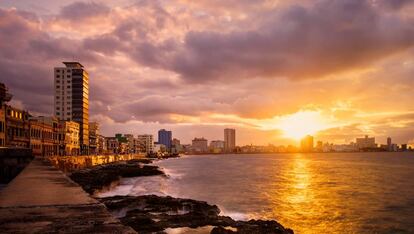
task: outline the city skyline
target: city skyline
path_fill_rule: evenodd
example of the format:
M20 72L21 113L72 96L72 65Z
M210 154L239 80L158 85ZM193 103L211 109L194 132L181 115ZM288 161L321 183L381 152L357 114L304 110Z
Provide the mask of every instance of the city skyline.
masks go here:
M181 142L190 142L195 137L204 137L210 140L222 140L222 129L236 128L238 145L258 144L298 145L301 138L309 134L325 142L348 143L365 135L374 135L381 144L390 135L396 143L410 143L413 139L414 126L413 91L414 61L412 57L414 32L411 12L414 6L409 3L391 4L384 1L320 1L315 6L302 1L272 4L265 1L255 3L255 9L246 13L245 9L251 9L251 3L226 4L202 1L190 4L184 1L142 1L134 3L127 1L81 2L65 1L53 2L44 0L35 2L21 1L2 1L1 6L0 40L11 42L0 45L2 58L0 66L4 74L2 80L14 95L12 105L38 115L51 115L53 111L53 69L63 61L77 60L88 69L90 80L90 120L100 122L102 134L109 136L119 132L136 134L155 133L160 129L170 129ZM309 25L305 29L299 25L305 22ZM321 12L338 12L338 14L321 14ZM134 17L139 15L140 22L134 21ZM285 47L295 48L290 52ZM278 28L270 31L274 24ZM241 50L245 57L239 57ZM347 40L341 39L346 34Z

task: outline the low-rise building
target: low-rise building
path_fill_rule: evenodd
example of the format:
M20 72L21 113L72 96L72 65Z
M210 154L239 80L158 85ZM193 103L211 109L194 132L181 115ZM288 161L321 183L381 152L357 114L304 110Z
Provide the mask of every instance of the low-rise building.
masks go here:
M23 148L30 148L30 139L29 132L30 134L29 112L15 108L5 104L5 123L6 129L5 145L6 147Z
M99 154L104 154L108 153L107 150L107 146L106 142L105 137L101 135L97 135L97 148L96 153Z
M92 154L98 154L98 138L97 140L99 133L99 124L96 122L90 122L89 125L89 153Z
M58 120L53 117L48 117L41 116L37 117L29 117L30 127L30 148L32 148L34 156L43 156L41 157L57 155L58 151Z
M208 152L208 143L207 139L203 138L194 138L192 141L192 149L194 153L204 153Z
M119 143L118 138L114 137L107 137L105 138L106 140L107 152L111 154L118 154L119 152L119 148L120 144Z
M72 121L60 121L59 124L60 133L59 136L59 155L68 155L72 156L81 154L80 153L80 144L79 140L80 128L79 123Z
M210 147L209 145L210 151L210 152L215 153L220 153L224 152L225 144L225 142L221 140L214 140L210 142Z
M0 147L4 147L6 143L6 124L5 111L5 107L4 105L0 103Z

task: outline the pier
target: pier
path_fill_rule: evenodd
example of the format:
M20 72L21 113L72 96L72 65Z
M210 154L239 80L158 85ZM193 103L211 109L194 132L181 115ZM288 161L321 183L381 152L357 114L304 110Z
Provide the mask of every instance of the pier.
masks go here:
M107 211L106 207L90 196L64 174L49 163L40 159L34 159L19 175L4 188L0 192L0 230L4 233L50 233L54 232L75 233L136 233L132 228L123 225Z

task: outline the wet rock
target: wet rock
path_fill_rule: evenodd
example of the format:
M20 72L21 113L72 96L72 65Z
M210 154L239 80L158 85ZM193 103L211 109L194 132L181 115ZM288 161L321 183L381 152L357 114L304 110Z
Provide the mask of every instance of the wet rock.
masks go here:
M119 181L120 178L125 177L136 177L143 176L162 175L166 175L157 166L147 165L142 164L145 163L152 162L147 159L135 159L129 161L113 163L104 165L99 165L94 167L73 172L69 175L71 179L77 183L87 192L91 194L104 188L109 186L113 183Z
M236 233L243 234L260 234L264 233L269 234L293 234L293 230L285 228L280 224L277 222L273 220L252 220L248 221L238 221L236 225L234 226L238 229Z
M223 233L265 233L290 234L291 232L275 221L269 221L253 220L246 222L233 220L229 217L219 215L220 209L215 205L211 205L203 201L199 201L190 199L185 199L169 197L162 197L154 195L147 195L145 196L119 196L104 198L100 199L112 213L123 214L119 217L122 223L131 227L140 233L151 233L162 232L168 228L175 228L184 227L195 228L209 225L215 227L212 232L218 234ZM232 231L223 227L234 227Z

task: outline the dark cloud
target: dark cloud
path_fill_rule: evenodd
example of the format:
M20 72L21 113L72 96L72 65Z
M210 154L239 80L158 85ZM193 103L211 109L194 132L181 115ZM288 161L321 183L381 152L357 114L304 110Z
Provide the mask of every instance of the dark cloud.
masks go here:
M240 30L228 33L222 33L211 31L192 31L188 32L183 43L171 41L155 44L146 42L135 45L135 51L131 54L136 61L147 66L160 67L177 72L185 79L198 82L219 79L235 79L255 77L279 77L302 78L319 77L348 69L363 67L414 45L414 29L412 24L394 14L382 14L381 8L375 7L368 1L354 0L350 1L321 1L309 8L298 6L290 6L282 11L274 10L266 14L267 18L257 30L244 31Z
M95 16L104 15L110 12L110 8L105 5L99 3L93 2L76 2L62 8L60 13L60 17L64 19L66 19L74 21L78 21L78 22L87 18L93 17Z

